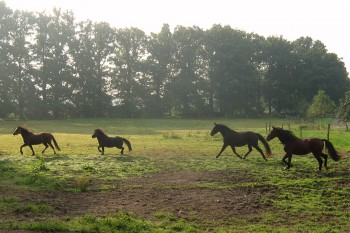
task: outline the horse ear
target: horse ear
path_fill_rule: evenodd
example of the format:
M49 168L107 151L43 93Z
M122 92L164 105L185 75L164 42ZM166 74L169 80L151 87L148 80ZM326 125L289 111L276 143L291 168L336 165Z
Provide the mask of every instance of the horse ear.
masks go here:
M215 125L217 125L215 121L214 124Z
M273 129L276 129L276 127L272 126Z

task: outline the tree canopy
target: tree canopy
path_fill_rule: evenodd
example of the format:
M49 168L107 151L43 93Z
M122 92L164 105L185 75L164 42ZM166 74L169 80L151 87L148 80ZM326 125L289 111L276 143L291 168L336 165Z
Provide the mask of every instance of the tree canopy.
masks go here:
M289 41L280 36L265 37L226 26L214 25L206 31L196 26L191 27L177 26L173 31L165 23L158 33L147 34L139 28L115 28L104 22L76 21L73 12L63 12L59 9L55 9L50 13L12 11L0 0L0 118L7 118L11 113L22 118L103 117L108 116L131 117L160 117L168 115L179 115L184 117L215 116L255 116L268 113L300 115L306 114L307 108L319 90L324 90L332 101L337 102L349 89L349 78L343 62L336 54L328 52L326 46L320 41L307 37L302 37L294 41Z
M312 103L310 105L308 109L308 115L314 117L319 117L323 118L324 117L328 114L333 114L336 108L336 106L335 104L325 92L324 90L319 90L317 94L313 97Z
M350 91L347 91L344 98L340 100L340 104L338 108L337 114L337 118L341 120L342 122L346 123L350 122Z

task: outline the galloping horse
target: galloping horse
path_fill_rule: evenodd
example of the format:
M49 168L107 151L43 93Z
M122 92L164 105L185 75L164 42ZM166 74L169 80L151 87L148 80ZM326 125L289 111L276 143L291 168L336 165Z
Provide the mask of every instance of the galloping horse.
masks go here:
M317 160L319 164L319 171L323 170L322 169L322 162L323 164L322 157L324 160L324 165L326 169L328 169L327 164L327 160L328 156L322 152L325 144L328 151L328 153L334 161L339 161L340 157L330 141L325 139L313 138L301 139L295 136L291 131L287 130L277 127L272 127L272 130L266 139L269 141L276 137L277 137L284 146L284 150L286 153L282 160L287 166L285 169L289 169L291 165L292 154L299 155L304 155L310 153L314 155ZM288 159L288 162L285 160Z
M92 136L92 138L96 138L97 137L99 143L98 150L103 153L100 155L104 155L104 147L116 147L120 149L121 149L121 154L123 154L124 149L123 145L123 141L127 146L129 151L132 151L131 144L127 139L120 137L109 137L104 133L102 129L95 129L94 133ZM102 151L101 149L102 147Z
M60 149L53 135L49 133L43 133L35 134L28 129L24 127L20 126L17 126L17 127L13 133L13 135L16 135L21 134L21 135L23 139L24 143L20 148L20 153L23 155L22 147L29 146L32 151L32 155L35 155L32 145L44 144L45 148L43 149L42 153L43 155L45 151L48 147L49 145L53 150L55 155L56 153L55 149L51 143L51 141L53 141L56 148L56 149L60 151Z
M237 132L224 125L214 123L214 127L209 135L213 136L217 133L219 132L222 134L224 143L221 150L217 156L215 157L218 158L223 151L224 151L227 146L231 146L232 149L235 155L242 159L243 158L244 160L251 151L252 151L252 147L253 147L258 150L264 159L265 160L267 160L262 150L258 145L258 139L262 142L265 147L267 156L271 156L271 150L267 142L260 134L253 132L249 131L245 132ZM238 154L235 149L235 147L240 147L245 145L248 145L248 151L243 157Z

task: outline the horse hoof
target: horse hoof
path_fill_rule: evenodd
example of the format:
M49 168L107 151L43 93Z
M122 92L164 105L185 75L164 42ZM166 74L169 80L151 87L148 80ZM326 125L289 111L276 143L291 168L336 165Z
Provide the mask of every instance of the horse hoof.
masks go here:
M282 170L289 170L289 167L286 167Z

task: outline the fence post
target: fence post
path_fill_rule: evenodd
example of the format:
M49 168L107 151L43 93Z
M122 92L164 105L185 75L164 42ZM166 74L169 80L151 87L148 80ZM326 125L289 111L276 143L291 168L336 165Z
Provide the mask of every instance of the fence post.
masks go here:
M330 124L328 124L327 135L327 140L329 141L330 128Z

